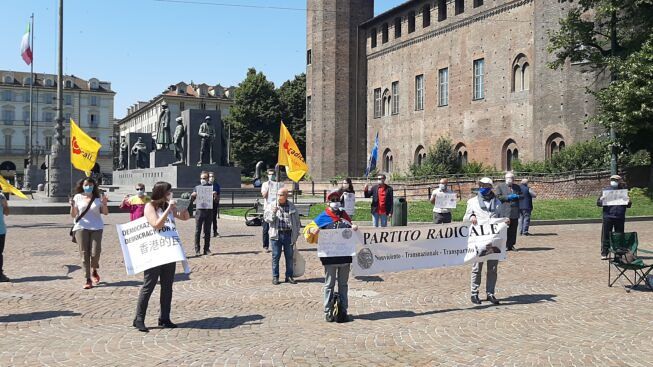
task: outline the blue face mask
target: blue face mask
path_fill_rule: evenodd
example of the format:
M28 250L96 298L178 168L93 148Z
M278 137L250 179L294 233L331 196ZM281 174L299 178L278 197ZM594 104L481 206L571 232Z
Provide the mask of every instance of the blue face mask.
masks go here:
M85 193L89 193L93 192L93 186L85 186L87 185L83 186L83 189Z
M485 187L481 187L483 188L479 188L479 192L482 196L486 196L491 192L491 188Z

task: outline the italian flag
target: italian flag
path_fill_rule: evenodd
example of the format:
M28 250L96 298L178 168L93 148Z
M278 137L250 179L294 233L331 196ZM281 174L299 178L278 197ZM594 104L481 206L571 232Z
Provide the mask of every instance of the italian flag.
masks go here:
M21 56L28 66L32 63L32 49L30 43L30 26L28 22L27 30L25 34L23 36L21 44Z

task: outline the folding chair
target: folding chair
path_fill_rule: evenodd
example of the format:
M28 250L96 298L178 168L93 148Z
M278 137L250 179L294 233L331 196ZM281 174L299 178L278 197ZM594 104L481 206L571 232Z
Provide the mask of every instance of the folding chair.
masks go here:
M648 282L647 278L649 274L653 269L653 264L646 264L642 258L638 257L638 240L636 232L618 233L613 232L610 236L609 253L610 253L609 264L609 280L608 284L610 288L617 280L622 285L627 292L641 283L644 282L647 287L653 290L653 285ZM653 251L639 249L639 252L653 254ZM612 267L618 275L613 279L611 273ZM634 272L632 280L626 272L630 270ZM631 284L629 288L621 279L624 278ZM649 256L644 258L653 259Z

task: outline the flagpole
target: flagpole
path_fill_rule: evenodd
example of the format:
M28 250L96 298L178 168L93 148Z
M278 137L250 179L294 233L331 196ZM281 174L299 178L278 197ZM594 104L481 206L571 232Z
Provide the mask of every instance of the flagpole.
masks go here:
M34 60L34 41L33 43L34 35L34 12L31 16L30 37L30 46L32 53L32 61L30 64L30 101L29 105L30 110L29 119L30 117L29 126L29 134L30 136L29 141L28 164L28 170L32 164L33 146L33 94L34 74L33 70Z

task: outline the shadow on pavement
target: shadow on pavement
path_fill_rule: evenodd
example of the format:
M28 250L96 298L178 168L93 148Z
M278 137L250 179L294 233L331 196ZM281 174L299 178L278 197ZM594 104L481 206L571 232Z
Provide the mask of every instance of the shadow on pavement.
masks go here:
M558 234L556 233L532 233L531 232L530 237L537 237L554 236L558 236Z
M317 247L313 247L315 248L308 248L298 249L298 251L309 252L315 252L317 251Z
M353 315L354 319L371 320L377 320L414 317L453 312L458 311L465 311L480 310L489 308L523 304L531 304L543 302L556 302L554 299L557 295L547 294L536 294L532 295L524 295L512 296L502 299L500 299L501 303L500 305L493 305L484 300L486 304L468 308L454 308L450 309L434 310L418 313L406 310L386 311L381 311L367 314Z
M254 254L258 254L262 252L260 251L256 251L252 250L254 251L241 251L233 252L217 253L217 255L239 255Z
M143 282L139 281L130 280L128 281L122 281L110 283L101 282L100 285L102 285L110 287L136 287L141 286Z
M221 236L217 238L230 238L247 237L253 237L256 235L250 234L233 234L231 235L219 235Z
M33 277L29 277L14 279L11 280L12 283L16 283L37 282L42 282L60 280L68 280L73 278L66 276L31 276Z
M299 282L297 283L317 283L321 284L324 283L325 279L324 277L321 277L317 278L311 278L305 279L297 278L295 279Z
M80 316L81 314L76 312L68 311L41 311L37 312L34 312L22 314L9 315L5 316L0 316L0 323L5 322L22 322L43 320L48 319L60 317Z
M355 276L354 278L357 280L361 281L370 282L383 282L384 280L384 279L378 276Z
M81 266L77 265L64 265L63 268L64 266L67 270L67 274L69 274L73 272L81 269Z
M548 251L553 250L556 248L548 247L520 247L515 249L516 252L524 252L543 251Z
M254 322L264 319L264 316L257 314L252 315L240 316L235 316L231 318L221 317L214 317L198 320L189 321L178 324L178 327L183 328L206 329L230 329L245 325L257 325L262 323L260 322Z
M52 228L69 228L72 226L68 224L54 223L34 223L32 224L12 224L11 228L45 228L43 227Z

